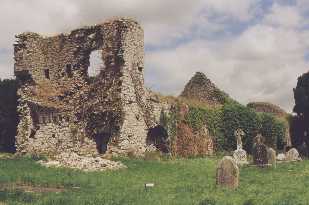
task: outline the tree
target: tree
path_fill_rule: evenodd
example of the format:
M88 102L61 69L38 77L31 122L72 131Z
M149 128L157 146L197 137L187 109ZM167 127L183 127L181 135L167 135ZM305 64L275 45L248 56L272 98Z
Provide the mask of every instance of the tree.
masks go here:
M15 150L15 139L17 128L18 121L17 106L18 102L17 101L17 85L16 80L1 80L0 78L0 151L10 152L14 152Z
M309 119L309 72L308 72L299 77L298 80L296 88L294 89L294 93L295 105L293 110L297 115L294 119L292 126L293 130L292 137L293 137L292 142L294 142L293 146L299 146L299 145L304 143L305 142L308 146L309 144L309 124L307 123Z

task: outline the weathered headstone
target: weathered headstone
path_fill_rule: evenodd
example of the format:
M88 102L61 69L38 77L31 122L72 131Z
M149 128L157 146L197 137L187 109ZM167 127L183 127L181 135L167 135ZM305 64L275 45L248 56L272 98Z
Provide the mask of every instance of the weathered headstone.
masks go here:
M255 142L253 146L253 151L252 149L253 155L253 163L256 165L260 166L264 166L268 164L267 152L267 148L266 145L263 144L263 139L262 135L258 134L255 138L254 140Z
M300 161L301 159L297 150L298 149L293 148L289 150L286 154L286 161Z
M308 157L309 155L308 149L309 151L308 146L306 142L303 142L302 145L298 146L297 149L298 150L301 157Z
M277 160L280 161L285 161L286 157L284 153L279 153L277 156Z
M272 148L268 148L267 153L268 163L274 166L276 166L276 151Z
M238 187L239 185L239 169L234 159L233 158L229 156L225 156L218 164L216 172L216 184L220 186L229 188L234 189Z
M241 165L248 164L247 158L247 154L245 150L242 149L242 138L245 134L243 130L241 129L237 129L234 133L236 139L237 145L237 149L234 151L233 156L237 164L237 165Z
M237 149L239 150L235 150L233 154L233 158L234 158L238 166L239 165L243 165L248 164L247 158L247 154L245 150L241 149Z

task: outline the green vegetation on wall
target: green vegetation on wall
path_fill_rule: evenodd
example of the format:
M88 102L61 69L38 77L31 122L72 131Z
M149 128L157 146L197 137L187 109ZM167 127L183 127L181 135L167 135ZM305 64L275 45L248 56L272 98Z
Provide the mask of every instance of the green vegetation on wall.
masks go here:
M252 148L254 137L260 132L265 138L265 142L267 145L279 150L282 150L284 146L284 139L287 127L286 122L283 121L271 114L261 113L257 113L252 109L232 101L221 107L213 107L190 105L189 103L189 110L183 121L196 133L204 127L208 128L210 134L214 137L215 149L218 151L232 151L236 149L236 140L234 135L234 131L239 128L243 129L245 133L243 140L244 149L250 153ZM176 125L179 121L179 109L174 109L166 119L168 126L165 126L168 130L169 135L173 140L177 134ZM176 102L175 108L180 107Z
M264 136L265 140L265 144L273 148L278 149L283 149L284 143L284 138L286 130L286 126L283 120L276 119L273 115L265 113L261 113L263 114L260 114L260 120L261 126L260 133Z
M224 138L223 142L222 147L225 150L231 151L236 149L236 141L234 133L239 127L246 133L242 140L243 142L244 149L250 152L252 147L253 139L257 134L259 132L260 126L259 120L258 116L256 112L244 106L237 103L230 103L232 104L227 104L223 106L222 128L223 130Z

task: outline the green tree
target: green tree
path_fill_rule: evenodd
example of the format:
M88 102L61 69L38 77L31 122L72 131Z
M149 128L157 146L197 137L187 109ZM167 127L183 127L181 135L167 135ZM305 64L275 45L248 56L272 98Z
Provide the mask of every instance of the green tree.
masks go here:
M234 131L240 127L245 133L245 137L241 140L243 141L244 149L250 153L252 148L253 139L259 131L261 126L260 123L259 118L256 112L251 109L237 103L232 103L224 105L223 110L222 127L225 138L222 146L226 150L236 150L236 140L234 135Z
M0 78L0 151L13 152L15 151L15 139L18 121L17 106L18 102L17 101L17 85L16 80L8 80L10 79L2 80Z
M264 136L266 145L275 149L282 149L284 144L284 140L286 128L286 126L283 121L281 121L272 115L267 113L263 113L261 114L260 115L260 120L261 126L260 133Z
M293 109L293 111L298 114L293 122L297 124L292 124L292 130L294 131L292 134L292 142L294 142L294 146L298 146L302 144L305 141L308 146L309 144L309 123L308 125L309 117L309 72L308 72L299 77L298 80L296 88L294 89L294 93L295 105Z

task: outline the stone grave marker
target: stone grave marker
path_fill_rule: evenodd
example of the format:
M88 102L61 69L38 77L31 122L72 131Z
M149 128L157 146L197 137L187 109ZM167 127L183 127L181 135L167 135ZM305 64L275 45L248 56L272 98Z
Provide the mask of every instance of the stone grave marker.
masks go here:
M237 129L234 133L236 139L237 145L237 149L235 150L233 154L233 158L234 158L237 164L237 165L241 165L248 164L247 158L247 154L245 150L242 149L242 138L245 134L243 130L241 129Z
M299 155L299 153L296 148L293 148L289 150L286 154L286 161L300 161L301 159Z
M263 144L263 139L262 135L258 134L255 138L254 140L255 142L253 146L252 155L253 153L253 163L256 165L260 166L264 166L268 164L267 152L267 148L266 145Z
M239 185L239 169L235 161L232 157L228 156L225 156L218 164L216 172L216 184L219 186L228 188L233 189L237 188Z
M276 151L272 148L268 148L267 153L268 163L274 166L276 166Z
M287 156L283 153L279 153L277 156L277 160L280 161L285 161L286 157Z

